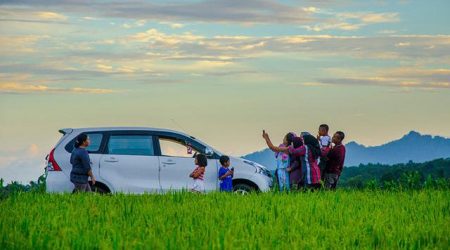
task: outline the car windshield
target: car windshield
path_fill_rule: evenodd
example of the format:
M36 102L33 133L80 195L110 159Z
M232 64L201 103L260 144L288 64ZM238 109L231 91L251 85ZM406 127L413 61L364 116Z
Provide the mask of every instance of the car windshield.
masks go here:
M216 149L212 147L200 140L195 138L194 140L205 147L206 149L206 147L212 149L217 155L221 156L224 154L222 153Z

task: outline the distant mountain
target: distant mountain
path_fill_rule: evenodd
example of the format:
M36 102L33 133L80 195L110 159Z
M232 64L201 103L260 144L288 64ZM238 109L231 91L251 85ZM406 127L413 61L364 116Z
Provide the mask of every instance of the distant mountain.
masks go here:
M450 157L450 138L446 138L439 136L423 135L414 131L412 131L397 140L395 140L379 146L365 146L352 141L345 145L347 150L345 166L357 166L361 164L373 163L390 164L405 163L411 161L419 163L439 158L446 158ZM243 158L259 163L271 169L273 169L276 165L274 155L272 151L268 149L263 150L243 156Z

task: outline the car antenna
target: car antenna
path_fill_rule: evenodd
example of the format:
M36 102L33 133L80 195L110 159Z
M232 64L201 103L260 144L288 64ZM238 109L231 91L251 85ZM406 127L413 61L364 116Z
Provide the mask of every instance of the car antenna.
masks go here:
M177 122L176 123L175 119L171 118L170 120L183 132L187 134L188 134L184 128Z

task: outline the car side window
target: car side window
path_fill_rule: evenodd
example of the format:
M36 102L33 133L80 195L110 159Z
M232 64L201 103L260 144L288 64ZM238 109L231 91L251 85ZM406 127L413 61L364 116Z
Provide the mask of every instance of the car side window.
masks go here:
M97 134L89 134L89 133L87 134L90 140L90 145L85 149L90 152L94 152L99 151L101 144L103 136L103 134L95 133Z
M137 155L154 156L153 138L149 135L111 135L108 142L107 149L107 154L126 155Z
M180 157L187 157L192 158L195 153L199 153L199 150L194 148L190 145L191 150L188 149L188 146L185 141L180 140L178 139L167 137L160 137L159 139L159 143L161 151L161 155L163 156Z
M103 135L102 133L86 133L88 136L90 140L90 145L85 149L90 153L96 153L100 151L101 143L102 143ZM76 137L70 141L65 147L66 151L70 153L73 151L76 138Z

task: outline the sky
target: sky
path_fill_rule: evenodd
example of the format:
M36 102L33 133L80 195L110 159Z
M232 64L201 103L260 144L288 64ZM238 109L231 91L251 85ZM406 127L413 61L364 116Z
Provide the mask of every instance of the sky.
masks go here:
M399 138L411 130L434 135L450 137L450 1L335 1L331 0L303 1L246 0L184 1L126 1L70 0L16 1L0 0L0 141L0 179L26 181L37 178L43 171L46 156L61 136L57 129L66 128L108 126L142 126L175 129L197 137L224 153L237 156L264 149L261 130L266 129L274 141L281 140L284 133L307 131L315 134L320 123L329 123L331 133L340 129L346 133L346 141L356 141L365 145L378 145Z

